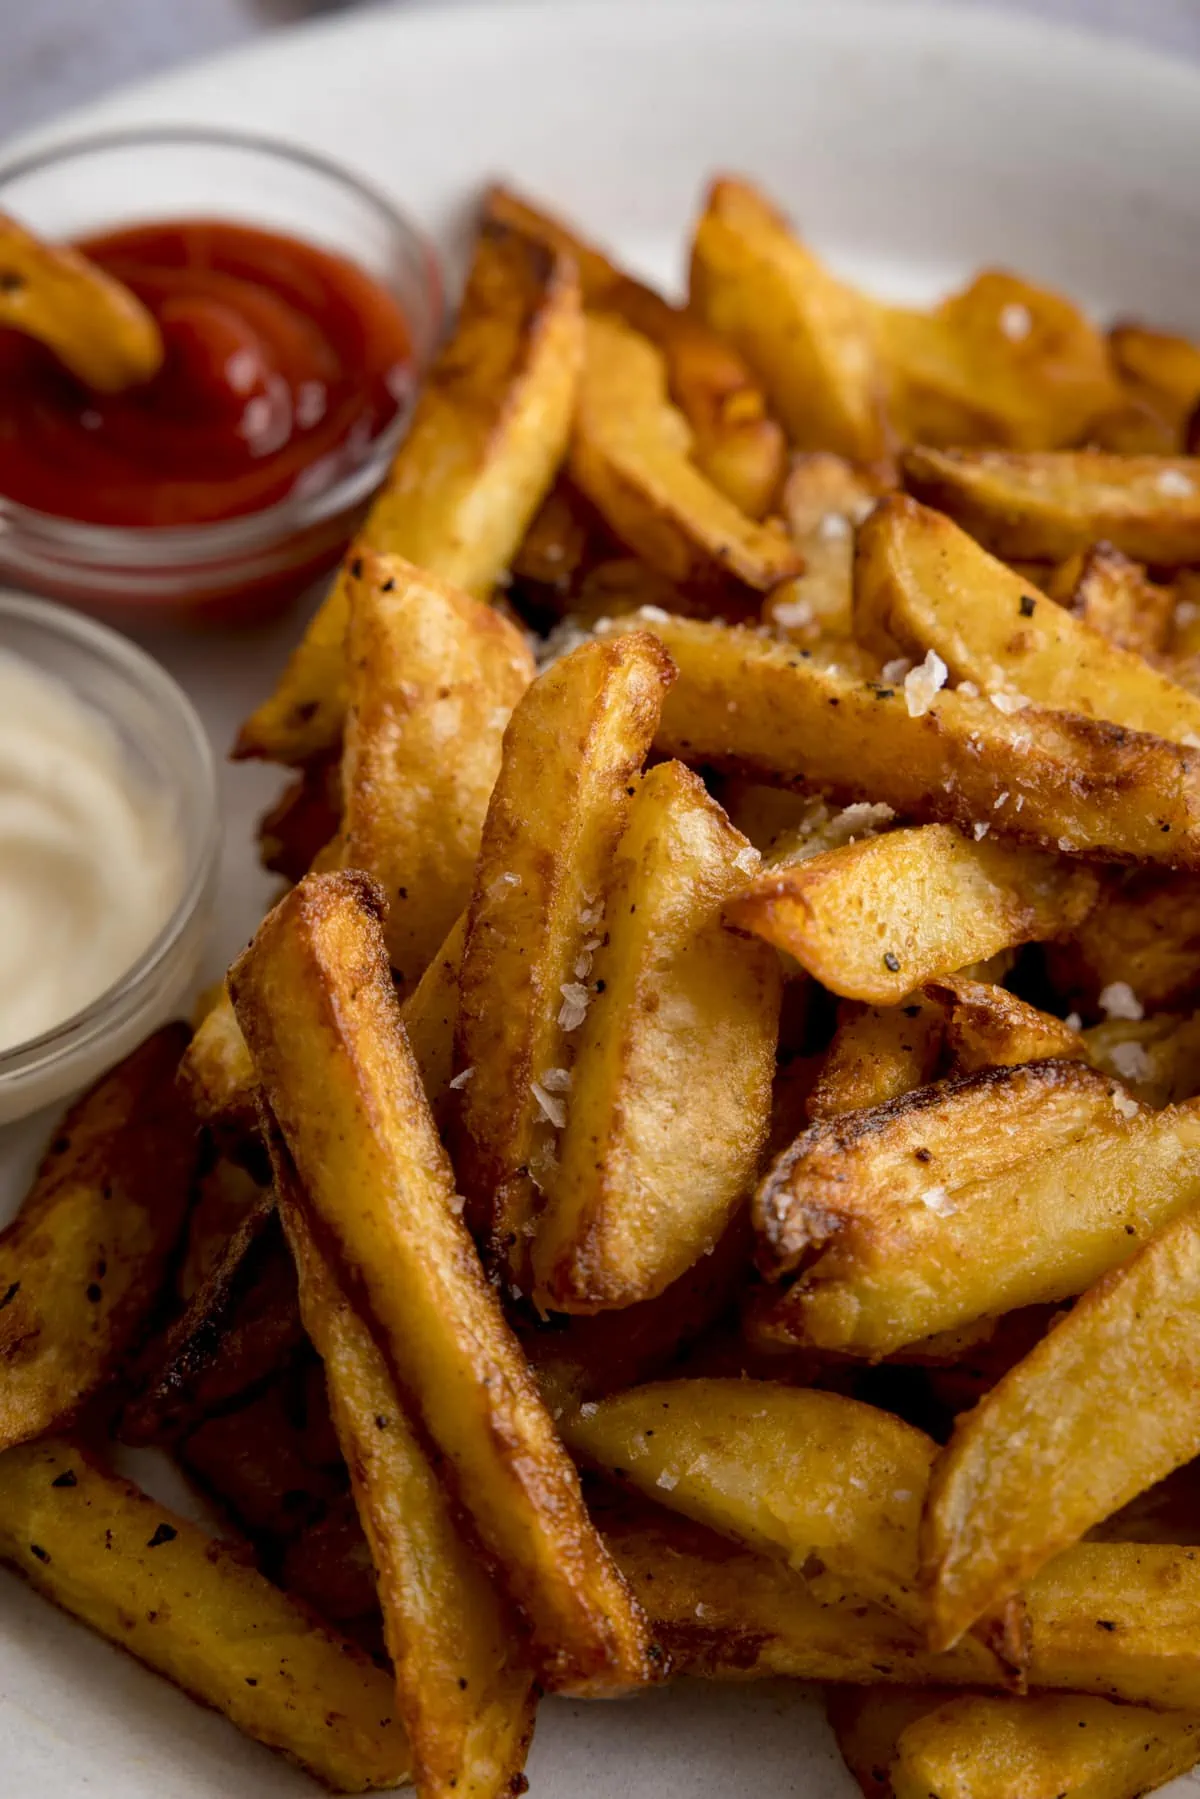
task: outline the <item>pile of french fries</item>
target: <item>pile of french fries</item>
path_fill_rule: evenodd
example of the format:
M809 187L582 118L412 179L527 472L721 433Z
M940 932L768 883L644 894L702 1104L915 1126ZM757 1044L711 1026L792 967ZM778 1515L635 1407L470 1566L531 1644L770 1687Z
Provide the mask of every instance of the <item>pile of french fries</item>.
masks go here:
M678 1675L818 1680L849 1769L877 1799L1131 1799L1200 1760L1200 862L1200 347L1132 324L1102 334L1069 300L993 270L928 312L886 306L842 283L749 183L719 179L695 228L687 306L672 305L512 192L488 193L461 311L389 477L325 602L236 748L295 770L262 830L263 859L290 883L194 1031L160 1033L75 1106L0 1250L0 1552L48 1595L341 1792L414 1782L425 1799L518 1793L540 1693L610 1696ZM109 1438L168 1447L234 1534L218 1545L104 1468Z

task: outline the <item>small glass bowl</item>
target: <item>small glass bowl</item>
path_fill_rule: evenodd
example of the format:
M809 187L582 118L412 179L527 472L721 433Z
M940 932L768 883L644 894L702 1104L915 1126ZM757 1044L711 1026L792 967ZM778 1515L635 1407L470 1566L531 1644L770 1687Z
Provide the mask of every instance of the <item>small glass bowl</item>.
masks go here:
M214 759L204 728L186 695L156 662L116 632L64 608L34 598L0 591L0 650L22 658L64 684L114 730L136 779L168 807L179 838L179 886L173 909L139 959L87 1007L36 1038L0 1052L0 1125L11 1123L81 1088L123 1057L152 1030L185 1008L203 954L214 901L220 836ZM64 953L52 942L46 942L45 955Z
M0 577L128 624L151 614L238 623L279 612L317 575L334 564L384 475L409 420L417 388L439 342L445 309L439 265L429 241L383 197L330 162L297 148L229 130L163 126L94 136L0 167L0 208L51 239L71 240L157 219L216 218L293 235L348 258L390 291L408 322L413 355L411 392L361 465L317 496L295 493L256 513L198 526L129 528L95 525L36 511L0 496Z

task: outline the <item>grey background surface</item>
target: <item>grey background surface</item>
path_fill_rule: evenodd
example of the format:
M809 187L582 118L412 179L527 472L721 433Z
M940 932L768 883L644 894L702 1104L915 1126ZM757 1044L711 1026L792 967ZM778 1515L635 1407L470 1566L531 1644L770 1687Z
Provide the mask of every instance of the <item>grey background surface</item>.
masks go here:
M122 84L195 57L211 54L320 12L349 9L355 0L0 0L0 140ZM1200 60L1200 0L944 0L945 6L1017 10L1154 45L1173 54Z

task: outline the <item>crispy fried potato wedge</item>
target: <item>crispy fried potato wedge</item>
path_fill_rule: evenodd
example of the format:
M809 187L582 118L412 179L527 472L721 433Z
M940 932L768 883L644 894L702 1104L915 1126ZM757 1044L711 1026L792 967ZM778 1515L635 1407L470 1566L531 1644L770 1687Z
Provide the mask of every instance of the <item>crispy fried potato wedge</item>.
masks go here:
M202 1166L195 1183L195 1197L189 1214L186 1243L176 1275L176 1289L181 1301L187 1303L220 1260L232 1235L262 1197L262 1184L255 1173L222 1154L217 1154L209 1166ZM201 1163L207 1162L209 1156L201 1146Z
M223 991L202 1018L179 1063L177 1075L199 1122L232 1137L252 1134L255 1128L255 1073L227 993Z
M258 828L259 858L264 868L293 883L307 873L319 854L327 850L337 834L341 819L340 763L337 758L323 758L300 772L287 786L276 803L261 818Z
M770 403L797 449L829 451L867 461L885 453L888 447L875 328L870 307L860 294L834 277L815 254L796 238L782 214L747 181L721 177L711 185L692 243L689 287L691 307L711 328L735 346L762 383Z
M1144 568L1110 545L1102 543L1091 546L1081 557L1079 570L1065 603L1072 613L1121 648L1146 656L1159 656L1166 650L1172 627L1175 598L1174 587L1153 582L1147 576Z
M835 1589L885 1605L916 1625L922 1623L924 1601L918 1590L918 1523L935 1447L929 1438L889 1413L836 1394L751 1380L692 1379L653 1383L590 1405L563 1420L564 1436L575 1453L652 1499L762 1553L780 1557L799 1573L816 1558L827 1570ZM822 1576L814 1574L809 1583L819 1598Z
M612 643L589 643L550 667L521 700L506 733L502 765L488 810L468 917L461 972L456 1061L466 1082L459 1116L455 1164L467 1199L469 1223L491 1262L504 1264L527 1292L530 1233L556 1152L555 1133L562 1118L552 1084L570 1061L570 1038L583 1022L591 992L575 972L585 941L595 936L611 859L629 813L633 780L649 749L673 671L658 641L641 632Z
M750 1552L687 1519L649 1506L628 1516L623 1505L617 1510L599 1509L597 1515L610 1551L652 1618L656 1636L678 1673L725 1680L782 1677L870 1683L997 1685L1003 1677L995 1656L976 1638L966 1637L951 1651L937 1655L928 1650L921 1634L886 1609L859 1601L849 1604L826 1603L814 1596L804 1578L776 1559Z
M1102 539L1137 561L1165 567L1200 561L1200 457L1123 456L1101 451L1066 451L1042 454L1012 454L994 450L944 450L913 448L902 455L904 485L919 500L948 514L992 553L1007 558L1058 561Z
M122 1410L120 1437L130 1444L171 1442L212 1413L255 1388L284 1365L303 1343L293 1270L281 1240L275 1216L273 1192L260 1188L258 1197L229 1236L223 1250L178 1317L169 1326L160 1343L152 1344L134 1395Z
M945 1704L952 1695L950 1688L914 1687L854 1686L829 1686L825 1696L827 1718L849 1772L853 1775L866 1799L894 1799L889 1772L904 1728L917 1719Z
M1195 1629L1196 1606L1200 1601L1200 1558L1194 1548L1149 1542L1084 1542L1054 1557L1029 1583L1025 1595L1029 1642L1028 1672L1031 1686L1086 1691L1160 1708L1200 1710L1200 1646Z
M114 393L151 379L163 363L164 343L156 318L126 285L70 245L45 243L8 215L0 213L0 326L37 339L86 387L101 393Z
M344 640L349 612L348 588L361 550L397 555L485 600L511 561L565 454L583 350L580 290L575 267L517 231L484 222L454 332L426 379L410 429L338 578L286 667L274 694L251 715L240 731L234 755L301 764L338 746L346 704Z
M762 592L799 570L802 559L776 524L760 524L743 513L695 466L691 428L668 398L665 361L656 346L613 315L594 315L585 323L585 356L569 462L572 479L596 507L618 539L650 565L680 585L714 589L719 596L731 581Z
M883 1104L927 1083L934 1076L943 1048L945 1013L940 1002L909 994L898 1006L874 1007L846 1000L839 1006L837 1028L807 1100L807 1118L813 1121Z
M180 1464L234 1521L239 1531L250 1535L268 1554L322 1516L327 1505L344 1489L344 1471L340 1465L319 1464L310 1454L304 1422L294 1417L295 1382L283 1375L251 1399L201 1422L174 1451Z
M959 1424L933 1475L923 1528L923 1561L933 1609L935 1642L942 1647L1096 1523L1200 1451L1200 1217L1194 1209L1168 1223L1137 1255L1099 1281L1033 1351Z
M781 988L778 960L765 945L735 936L721 925L721 904L745 883L745 862L758 856L731 824L695 774L670 761L649 772L639 787L612 867L604 917L573 973L594 983L595 993L580 1032L558 1157L533 1246L534 1302L546 1309L590 1311L626 1306L658 1295L716 1243L753 1184L769 1122Z
M763 607L763 621L782 635L800 643L810 643L818 633L850 637L852 628L854 538L857 525L889 483L881 470L857 465L826 450L794 456L781 501L791 537L804 559L803 572L768 595Z
M580 272L584 302L589 309L613 313L656 344L664 356L671 396L693 428L695 461L707 478L747 516L759 519L768 511L783 479L787 447L780 427L767 414L763 392L733 346L692 312L666 302L657 292L638 282L564 224L507 188L493 185L485 197L486 216L517 229L575 260Z
M50 1440L0 1456L0 1555L59 1606L227 1717L247 1734L287 1755L336 1792L359 1792L393 1787L409 1778L410 1754L402 1726L393 1715L391 1681L367 1656L324 1627L237 1555L132 1485L107 1473L66 1442Z
M161 1028L77 1101L62 1121L18 1213L0 1240L0 1449L25 1442L68 1423L89 1396L119 1372L146 1327L184 1222L197 1151L194 1124L175 1087L175 1071L188 1034L182 1025Z
M1153 1011L1186 1003L1200 993L1200 883L1193 875L1135 869L1125 874L1103 875L1095 905L1066 941L1047 949L1047 971L1060 996L1087 1016L1098 1017L1102 1009L1099 996L1116 983L1126 983L1143 1009Z
M1200 1757L1200 1716L1170 1716L1101 1699L1072 1696L979 1696L956 1697L909 1723L902 1731L889 1774L893 1799L1040 1799L1131 1799L1190 1769Z
M724 906L727 923L760 936L791 955L826 987L843 997L885 1006L897 1004L925 980L957 970L1007 948L1064 934L1084 919L1096 892L1095 876L1061 859L998 840L971 841L944 824L892 831L779 868L767 868Z
M1187 1107L1145 1113L1122 1087L1078 1062L1048 1061L954 1078L866 1112L814 1124L779 1158L755 1195L760 1264L775 1279L801 1266L800 1278L757 1321L761 1336L878 1358L928 1335L1027 1305L1050 1303L1079 1294L1161 1226L1200 1198L1200 1114Z
M1182 447L1183 434L1190 415L1200 400L1200 345L1184 337L1153 330L1133 321L1119 323L1110 330L1108 340L1111 357L1125 390L1146 403L1166 420L1173 431L1175 449Z
M1111 1020L1082 1032L1088 1059L1099 1069L1122 1080L1142 1103L1158 1108L1179 1103L1200 1094L1200 1014L1163 1014L1140 1020Z
M445 1463L474 1529L532 1624L535 1655L549 1684L582 1692L635 1685L652 1676L645 1622L587 1520L575 1475L463 1226L450 1165L440 1144L401 1024L378 919L378 890L364 877L349 872L307 878L279 903L230 974L230 987L264 1093L295 1161L314 1220L335 1247L346 1278L364 1295L394 1374Z
M467 923L465 911L454 923L440 949L402 1005L402 1020L430 1107L440 1123L450 1099L454 1065L454 1044L459 1005L459 986Z
M920 716L911 716L902 693L747 631L696 620L641 614L614 623L604 636L649 629L669 651L679 675L665 703L656 746L664 755L781 785L805 781L842 796L886 803L909 817L950 821L968 832L981 820L1044 848L1069 848L1103 859L1152 861L1180 867L1200 867L1200 759L1190 750L1089 719L1029 709L1009 717L982 698L941 690Z
M996 984L959 976L944 976L924 983L925 997L945 1008L945 1043L957 1072L968 1074L990 1067L1013 1066L1049 1058L1088 1059L1088 1044L1079 1032L1057 1018L1035 1007Z
M1200 700L1150 666L1143 656L1120 648L1087 623L1038 594L943 515L899 495L881 502L859 532L855 571L855 630L860 639L879 651L895 645L905 654L919 658L935 651L954 678L974 682L1003 706L1020 711L1030 702L1193 745L1200 744Z
M378 1599L374 1566L351 1493L346 1492L334 1500L318 1523L303 1528L286 1546L281 1563L281 1584L285 1590L312 1607L321 1617L356 1632L378 1619Z
M1112 373L1104 336L1064 297L1000 270L984 270L964 289L928 312L883 305L875 309L875 324L887 375L889 409L902 440L935 445L1001 445L1014 450L1051 450L1080 441L1091 422L1120 404L1123 395Z
M523 1664L509 1614L473 1548L465 1542L439 1478L405 1411L393 1378L368 1324L357 1315L308 1222L293 1163L270 1120L266 1122L281 1216L298 1274L301 1310L306 1328L324 1364L335 1426L375 1566L387 1648L396 1675L396 1703L412 1748L415 1786L421 1795L465 1795L485 1799L509 1794L524 1765L536 1704L532 1674Z
M381 883L388 899L385 938L400 990L414 986L467 902L487 806L500 766L502 737L512 710L534 677L534 662L524 636L492 607L401 559L362 553L360 576L348 584L350 615L346 638L347 711L342 760L341 858L345 866L363 869Z

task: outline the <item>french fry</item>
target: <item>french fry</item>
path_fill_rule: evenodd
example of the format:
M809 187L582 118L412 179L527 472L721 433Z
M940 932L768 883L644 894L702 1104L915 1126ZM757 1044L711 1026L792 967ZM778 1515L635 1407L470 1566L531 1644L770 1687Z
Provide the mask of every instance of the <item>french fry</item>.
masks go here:
M925 980L952 972L1014 945L1065 934L1085 917L1097 890L1093 875L1058 858L996 840L971 841L944 824L893 831L759 874L724 906L727 923L755 933L791 955L826 987L843 997L880 1005L896 1005Z
M1189 1100L1200 1093L1200 1014L1160 1014L1152 1018L1136 1020L1114 1020L1092 1027L1082 1033L1088 1059L1101 1071L1121 1079L1141 1103L1159 1108Z
M1103 539L1136 561L1167 567L1200 561L1200 457L1123 456L1101 451L1065 451L1043 454L1012 454L994 450L944 450L913 448L902 456L905 487L919 500L946 513L996 556L1057 562Z
M952 1695L952 1689L924 1687L829 1686L825 1694L826 1714L843 1759L866 1799L894 1799L890 1773L902 1732L911 1722L944 1704Z
M7 214L0 214L0 326L38 339L86 387L101 393L114 393L146 381L157 373L165 356L162 335L153 315L126 285L69 245L45 243Z
M252 1135L255 1129L254 1069L225 988L201 1020L178 1065L178 1079L199 1121L217 1132L234 1139Z
M346 704L344 643L349 610L347 586L362 550L397 555L485 600L514 555L564 456L583 352L579 278L572 265L516 231L483 224L454 333L427 377L410 429L336 581L270 696L241 727L234 755L301 764L338 746Z
M160 1029L78 1100L62 1121L16 1217L0 1238L0 1450L59 1429L72 1419L87 1398L119 1372L145 1330L184 1221L197 1148L193 1123L175 1088L175 1069L188 1036L185 1027L173 1025Z
M904 441L937 445L1001 445L1016 450L1051 450L1080 441L1092 421L1121 403L1121 391L1112 373L1104 337L1069 300L1004 271L984 270L964 289L928 312L889 306L875 307L874 320L887 377L889 410Z
M230 974L231 990L264 1093L294 1159L316 1226L328 1235L348 1280L363 1294L396 1378L445 1463L480 1540L533 1626L533 1652L549 1684L577 1691L609 1691L646 1681L653 1672L644 1620L587 1521L575 1475L468 1239L455 1196L453 1172L437 1137L417 1069L404 1035L379 926L377 889L349 872L307 878L279 903Z
M271 1190L260 1189L258 1198L231 1233L222 1252L160 1342L150 1346L135 1392L121 1413L120 1436L130 1444L170 1442L276 1373L304 1341L297 1305L294 1273L280 1238Z
M1172 1716L1092 1698L1069 1696L999 1697L959 1696L910 1723L902 1730L890 1774L893 1799L1014 1799L1065 1799L1138 1799L1148 1790L1191 1768L1200 1754L1200 1716Z
M586 645L549 668L521 700L506 734L503 759L486 820L468 917L462 963L456 1063L466 1083L458 1120L456 1164L474 1234L492 1263L504 1263L523 1290L529 1287L530 1234L556 1153L555 1132L561 1102L544 1083L549 1072L567 1067L571 1034L583 1023L591 993L574 970L602 912L601 895L634 790L630 784L648 752L671 675L670 661L653 638L638 633L618 643Z
M817 1560L829 1574L825 1586L880 1603L919 1627L925 1617L918 1588L918 1522L935 1447L930 1439L892 1415L837 1394L748 1380L693 1379L656 1382L590 1405L563 1420L563 1432L572 1450L650 1498L801 1572ZM819 1598L825 1576L815 1573L809 1584Z
M340 842L342 864L364 870L382 884L388 901L384 938L401 990L413 988L467 902L487 806L500 766L502 737L512 710L534 677L534 661L522 634L491 607L401 559L362 552L358 575L347 582L349 620L346 637L347 712L341 768L343 808Z
M1100 995L1116 983L1128 985L1139 1006L1150 1012L1186 1004L1200 992L1200 883L1191 875L1148 869L1103 875L1094 907L1066 941L1050 946L1046 952L1048 976L1063 999L1092 1019L1101 1015Z
M594 981L596 993L580 1032L558 1159L533 1245L534 1301L547 1309L590 1311L623 1306L658 1295L716 1243L753 1184L768 1126L780 999L779 962L768 948L723 929L720 906L745 880L744 863L758 857L689 770L671 761L651 770L639 787L617 851L593 965L588 950L574 972Z
M506 1608L473 1549L465 1542L428 1454L420 1443L369 1325L357 1315L309 1225L292 1161L270 1121L265 1122L281 1216L296 1265L304 1324L324 1364L334 1422L375 1566L387 1648L396 1676L396 1703L412 1748L415 1786L421 1795L469 1795L477 1799L509 1794L523 1767L537 1698Z
M686 420L668 399L665 358L651 342L614 316L594 315L586 319L584 363L569 461L570 477L594 505L617 537L651 566L679 585L713 589L718 597L731 582L762 592L800 569L801 558L775 523L761 524L744 514L703 475L692 459L693 438Z
M878 470L865 468L825 450L794 456L781 501L791 537L804 559L804 571L766 597L762 619L777 631L799 642L810 642L818 631L849 638L852 631L854 536L858 524L888 483Z
M945 1014L940 1003L910 994L900 1005L877 1008L846 1000L839 1005L837 1028L807 1100L808 1121L835 1117L844 1113L881 1105L927 1083L933 1076L943 1049Z
M440 1124L449 1103L454 1069L454 1042L459 1006L459 984L466 933L466 912L456 920L435 958L429 963L414 989L402 1004L402 1020L431 1111Z
M869 460L885 453L888 447L874 322L868 303L855 290L834 278L814 253L796 238L784 217L746 181L722 177L711 184L691 247L690 305L709 326L735 346L762 383L770 403L795 446L802 450L831 450L850 459Z
M815 1596L804 1578L779 1560L750 1552L689 1520L651 1506L629 1513L622 1501L619 1509L596 1509L604 1538L628 1582L651 1615L656 1636L678 1673L723 1680L782 1677L876 1684L882 1681L922 1685L940 1681L948 1686L998 1684L1004 1675L993 1653L978 1638L966 1637L949 1652L934 1655L920 1634L891 1611L864 1602L828 1603Z
M804 781L840 796L880 802L911 818L949 821L970 834L978 821L1045 848L1070 850L1108 860L1142 860L1181 867L1200 867L1200 762L1193 751L1093 720L1029 709L1009 717L981 698L942 689L918 716L911 716L902 690L870 681L749 631L697 620L647 615L644 611L612 625L605 637L629 630L650 630L668 650L679 674L664 707L655 746L664 754L781 786Z
M1029 1583L1024 1594L1028 1636L1028 1674L1031 1686L1091 1692L1135 1704L1200 1712L1200 1652L1194 1623L1200 1590L1200 1558L1195 1549L1153 1542L1083 1542L1053 1558Z
M318 1623L239 1556L125 1481L107 1473L68 1443L49 1440L0 1456L0 1555L57 1604L232 1721L247 1734L290 1757L336 1792L358 1792L393 1787L409 1778L410 1756L403 1729L393 1715L391 1681L368 1657Z
M201 1168L197 1175L195 1196L188 1220L187 1239L176 1276L176 1287L180 1300L186 1304L219 1261L232 1234L261 1199L262 1185L255 1173L222 1154L216 1154L207 1167L208 1155L201 1146Z
M323 1617L354 1635L379 1618L374 1566L351 1493L340 1494L318 1522L301 1530L287 1545L282 1556L280 1585Z
M1076 579L1064 603L1072 613L1121 648L1149 657L1161 656L1167 648L1175 602L1174 587L1150 581L1143 567L1108 544L1096 544L1083 554Z
M944 976L924 983L926 997L945 1008L945 1041L956 1071L967 1075L989 1067L1014 1066L1047 1058L1088 1059L1088 1044L1078 1031L997 985L960 976Z
M1148 404L1169 424L1174 438L1173 449L1181 448L1187 420L1200 399L1200 347L1189 339L1151 329L1133 321L1117 323L1109 332L1108 340L1112 360L1125 390Z
M1071 1298L1131 1255L1141 1242L1200 1198L1200 1112L1187 1106L1146 1113L1125 1089L1076 1061L1045 1061L956 1077L867 1112L815 1123L777 1160L754 1199L760 1265L775 1280L800 1267L799 1278L756 1319L760 1340L804 1344L878 1358L926 1336L1016 1308Z
M923 1560L933 1608L933 1642L942 1647L1096 1523L1200 1451L1200 1218L1193 1209L1167 1224L1137 1255L1096 1283L1069 1314L958 1426L934 1473L924 1521Z
M202 1421L174 1451L182 1466L238 1525L270 1553L324 1514L325 1509L343 1488L344 1472L340 1466L318 1465L308 1453L303 1424L293 1416L294 1382L282 1376L244 1403Z
M612 552L612 539L588 501L561 475L533 518L512 561L512 578L519 589L528 585L539 593L553 592L561 601L571 594L597 557Z
M855 572L855 630L860 639L879 651L893 645L917 659L935 651L955 679L972 681L1002 704L1022 710L1027 703L1105 720L1128 729L1155 734L1178 743L1200 744L1200 701L1150 665L1143 657L1117 646L1085 622L1036 593L944 516L899 495L881 503L859 531Z
M303 877L321 852L326 851L336 836L341 820L340 765L336 758L326 758L301 771L285 789L277 802L263 815L258 828L259 857L263 867L293 883Z
M573 257L579 269L585 305L590 309L614 313L656 344L664 356L671 395L693 429L695 462L708 479L750 518L761 518L769 509L783 478L787 446L778 425L768 416L762 391L732 345L687 309L669 304L655 291L638 282L560 222L510 190L494 185L485 198L486 215L546 243L549 248Z

